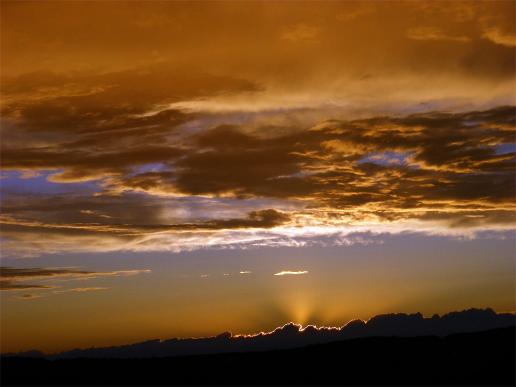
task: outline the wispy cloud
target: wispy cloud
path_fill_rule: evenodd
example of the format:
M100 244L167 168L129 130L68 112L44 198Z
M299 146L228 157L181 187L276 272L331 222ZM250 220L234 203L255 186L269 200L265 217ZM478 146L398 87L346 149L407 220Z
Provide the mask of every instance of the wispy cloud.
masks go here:
M0 267L0 290L5 291L23 291L27 290L40 291L44 291L57 288L56 282L64 281L85 280L90 280L99 278L118 277L125 277L132 276L144 273L151 273L150 269L121 270L113 271L92 271L66 267L48 268L26 268ZM82 292L108 289L105 287L76 287L78 288L62 289L51 292L56 294L70 292ZM16 298L28 299L42 297L39 295L25 294Z
M283 271L273 274L275 276L295 275L301 275L308 274L309 272L305 270L301 271L290 271L286 270L288 271Z
M320 28L316 26L309 25L301 23L301 24L292 25L285 29L281 35L281 39L293 42L308 41L315 41L320 33Z
M39 294L23 294L15 297L18 299L25 300L31 300L38 299L43 297L43 295Z
M407 30L407 37L412 40L433 41L452 41L466 43L464 42L469 42L472 40L469 37L460 35L451 35L447 34L438 27L430 26L425 26L421 27L417 27Z
M504 32L499 28L495 27L491 27L484 30L483 37L487 39L496 44L497 44L509 47L516 47L516 34L514 31L508 32Z
M72 288L68 289L60 290L53 291L53 293L57 294L73 292L83 293L84 292L98 291L103 290L107 290L110 288L106 287L81 287L79 288Z
M36 284L25 284L21 283L21 284L13 281L7 280L0 280L0 290L3 291L9 291L32 290L42 290L55 288L55 286L44 285Z

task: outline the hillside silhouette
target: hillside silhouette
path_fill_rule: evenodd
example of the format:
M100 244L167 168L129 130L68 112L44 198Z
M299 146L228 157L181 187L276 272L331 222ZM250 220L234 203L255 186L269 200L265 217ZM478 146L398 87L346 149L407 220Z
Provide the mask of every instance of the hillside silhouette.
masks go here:
M508 385L515 385L515 331L514 327L479 332L449 335L445 337L430 336L416 337L375 337L352 339L291 349L271 351L136 359L57 359L6 357L1 362L1 382L2 386L17 385L276 385Z
M354 320L339 328L333 328L308 326L304 328L297 324L289 323L270 332L251 335L232 336L228 331L215 337L160 340L158 339L127 345L99 348L79 349L48 355L35 351L16 354L7 354L3 356L19 355L26 357L46 357L50 359L73 358L148 358L189 355L276 350L293 348L354 338L380 336L414 337L419 336L444 336L456 333L473 332L511 326L515 326L515 315L510 313L497 313L489 309L473 309L425 318L420 313L408 314L403 313L378 315L365 322L361 320Z

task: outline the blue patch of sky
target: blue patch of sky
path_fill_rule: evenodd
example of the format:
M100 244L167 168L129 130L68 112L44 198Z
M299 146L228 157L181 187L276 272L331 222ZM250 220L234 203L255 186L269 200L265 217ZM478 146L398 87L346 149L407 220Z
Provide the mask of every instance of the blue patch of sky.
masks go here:
M150 163L146 164L140 165L133 167L131 174L132 176L145 173L154 172L159 172L164 170L167 169L167 165L164 163Z
M3 171L0 180L0 187L2 194L12 195L13 194L51 194L80 193L94 193L102 190L97 181L92 181L73 183L64 183L52 182L47 180L49 176L60 172L52 169L52 171L39 171L37 175L30 177L24 177L22 173L18 171Z
M499 155L516 152L516 143L501 143L503 144L498 144L495 148L495 154Z
M357 162L362 163L373 163L386 166L399 165L407 165L407 158L412 154L409 152L399 152L387 151L385 152L373 152L368 154L362 158Z
M479 121L471 120L467 120L463 122L463 125L472 127L473 126L477 126L483 122Z

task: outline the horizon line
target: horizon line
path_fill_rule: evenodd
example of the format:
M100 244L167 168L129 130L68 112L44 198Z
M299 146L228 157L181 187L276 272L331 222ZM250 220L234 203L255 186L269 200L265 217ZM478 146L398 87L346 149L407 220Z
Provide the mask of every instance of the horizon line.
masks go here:
M272 335L288 326L294 326L298 328L298 332L304 332L309 328L313 328L318 331L338 331L343 329L355 321L361 321L365 326L374 318L382 316L389 316L402 315L409 316L420 315L422 319L429 320L436 316L440 318L453 313L463 313L473 311L479 311L486 312L491 311L498 316L508 314L516 316L516 309L511 311L497 311L491 307L477 308L479 307L471 307L460 310L455 310L439 314L440 313L428 314L426 315L420 312L396 312L376 314L366 319L354 318L339 326L332 326L318 325L309 323L305 325L292 321L280 325L269 331L262 331L250 333L238 333L234 334L229 331L224 331L217 334L202 336L186 336L180 337L178 336L166 338L153 338L122 344L116 344L100 346L82 347L77 347L49 352L46 352L42 350L34 349L6 352L0 352L0 357L15 354L21 354L29 352L37 352L46 356L50 356L77 350L104 349L129 346L150 342L157 342L161 343L173 340L182 341L215 339L225 336L231 339L249 339Z

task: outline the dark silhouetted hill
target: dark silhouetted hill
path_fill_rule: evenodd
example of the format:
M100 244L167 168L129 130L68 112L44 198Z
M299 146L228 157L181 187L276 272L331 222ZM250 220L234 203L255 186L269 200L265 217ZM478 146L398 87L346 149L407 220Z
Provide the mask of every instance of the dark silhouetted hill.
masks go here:
M471 385L495 386L515 384L515 327L509 327L480 332L456 334L443 337L433 336L409 337L373 337L352 339L291 349L272 351L134 359L56 359L7 357L1 360L1 385L105 385L291 385ZM374 323L390 332L392 320L387 317L380 317ZM291 325L276 334L287 336L300 334ZM404 319L420 321L419 316ZM228 336L212 340L227 340Z
M157 357L259 351L294 348L308 345L326 343L345 339L378 336L414 337L419 336L444 336L455 333L473 332L504 327L514 326L516 322L514 314L506 313L497 314L491 309L470 309L465 311L448 313L442 316L435 315L430 318L424 318L420 313L412 314L387 314L374 317L366 322L359 320L352 321L340 328L331 328L310 326L303 328L299 325L290 323L278 328L271 332L244 336L233 336L227 332L214 337L181 339L158 340L152 340L140 343L120 346L99 348L77 349L47 356L51 359L68 358L134 358ZM41 357L43 354L34 351L30 353L18 354L27 357Z

